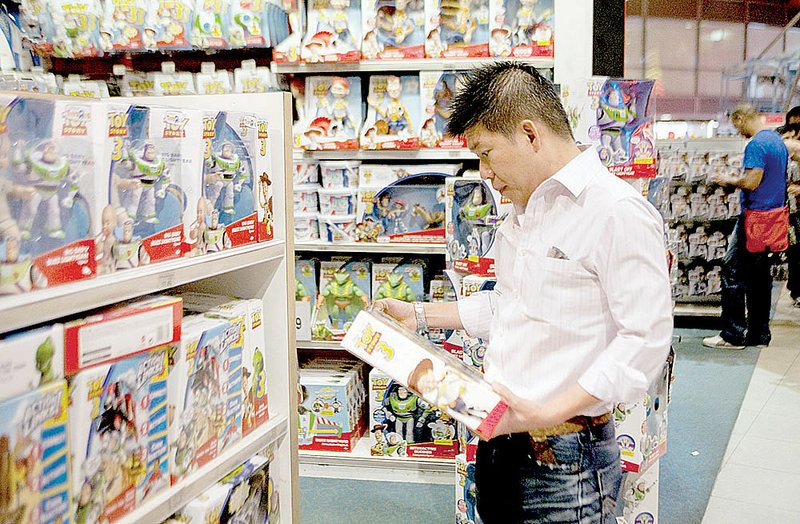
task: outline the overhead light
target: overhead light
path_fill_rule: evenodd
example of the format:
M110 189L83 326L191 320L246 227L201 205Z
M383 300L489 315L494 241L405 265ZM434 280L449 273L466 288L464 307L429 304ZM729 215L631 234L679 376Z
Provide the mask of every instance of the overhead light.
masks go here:
M708 40L712 42L719 42L723 40L727 37L727 31L722 29L717 29L712 31L708 35Z

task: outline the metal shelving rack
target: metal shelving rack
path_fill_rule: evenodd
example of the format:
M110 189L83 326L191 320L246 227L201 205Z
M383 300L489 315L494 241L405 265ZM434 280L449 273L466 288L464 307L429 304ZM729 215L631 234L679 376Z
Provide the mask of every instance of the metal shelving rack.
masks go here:
M501 61L509 59L493 58L472 58L468 59L429 59L407 60L365 60L358 62L334 62L299 64L283 64L273 63L271 68L274 73L281 74L325 74L329 73L392 72L447 71L464 71L469 70L491 61ZM548 58L539 58L535 59L519 59L532 65L538 69L553 69L555 60Z

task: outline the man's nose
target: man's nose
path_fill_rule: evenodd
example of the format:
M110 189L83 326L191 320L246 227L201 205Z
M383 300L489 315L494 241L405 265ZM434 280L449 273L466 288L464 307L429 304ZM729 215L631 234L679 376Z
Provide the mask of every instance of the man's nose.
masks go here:
M481 160L479 171L481 178L485 180L489 180L493 178L494 174L490 167L489 167Z

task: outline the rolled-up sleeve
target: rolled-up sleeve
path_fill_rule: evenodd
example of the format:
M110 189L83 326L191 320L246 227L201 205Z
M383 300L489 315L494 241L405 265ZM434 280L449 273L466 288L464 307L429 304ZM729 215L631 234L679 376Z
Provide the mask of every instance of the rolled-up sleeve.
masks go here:
M641 399L663 366L669 352L673 327L671 294L664 242L663 221L656 211L644 199L631 197L619 201L610 215L606 226L597 240L592 258L603 291L606 296L615 331L607 347L578 380L582 388L595 397L606 402L634 402Z
M483 291L475 293L469 296L458 300L458 308L460 320L468 335L474 338L480 338L488 342L491 335L491 326L496 308L497 297L501 291L498 288L490 291Z

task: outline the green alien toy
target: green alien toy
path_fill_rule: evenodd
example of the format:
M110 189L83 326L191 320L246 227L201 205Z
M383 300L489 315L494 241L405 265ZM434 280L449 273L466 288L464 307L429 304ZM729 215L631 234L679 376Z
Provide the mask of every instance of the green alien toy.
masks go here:
M55 376L53 370L52 365L55 349L52 341L49 336L37 349L35 358L36 364L36 368L40 374L39 386L42 386L55 380Z
M344 329L347 324L351 322L360 311L368 306L368 297L351 279L350 274L345 267L340 267L334 275L334 279L326 284L321 293L318 306L325 304L333 329Z
M408 302L414 302L417 298L410 286L404 281L404 276L400 273L390 272L387 277L387 281L382 284L377 291L375 296L375 300L387 298L392 298Z
M251 388L252 392L252 398L256 399L265 396L265 387L264 358L260 349L256 348L253 357L253 368L254 376Z
M295 301L309 301L310 297L306 287L299 279L296 279L296 284Z

